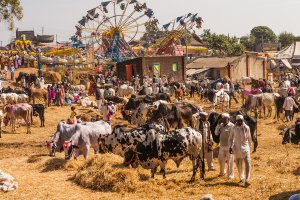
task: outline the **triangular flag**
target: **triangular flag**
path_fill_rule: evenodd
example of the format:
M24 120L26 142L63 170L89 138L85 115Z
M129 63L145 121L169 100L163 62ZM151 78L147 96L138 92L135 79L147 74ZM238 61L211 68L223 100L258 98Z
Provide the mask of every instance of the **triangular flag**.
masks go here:
M83 17L78 23L83 26L85 26L86 22L86 17Z
M189 13L187 16L187 18L193 15L191 14L193 13Z
M176 18L176 22L178 22L184 17L182 16Z
M104 7L105 7L111 3L111 1L105 1L107 2L103 2L100 4Z
M95 13L96 9L95 7L94 9L92 9L86 12L90 15L93 16L97 13Z
M118 4L123 1L125 0L117 0L117 4Z
M171 24L172 23L168 23L168 24L163 25L163 27L165 30L169 30L168 29Z
M198 14L196 14L192 16L192 21L191 19L192 22L196 21L197 17Z

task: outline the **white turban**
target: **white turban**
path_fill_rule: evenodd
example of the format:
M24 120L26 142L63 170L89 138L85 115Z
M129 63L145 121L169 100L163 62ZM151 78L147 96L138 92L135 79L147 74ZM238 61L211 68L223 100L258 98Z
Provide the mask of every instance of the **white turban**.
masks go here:
M236 120L243 120L244 122L244 117L241 115L237 115Z
M224 113L220 116L222 116L222 118L230 118L230 115L228 113Z
M204 116L208 116L208 113L204 112L200 112L199 114Z

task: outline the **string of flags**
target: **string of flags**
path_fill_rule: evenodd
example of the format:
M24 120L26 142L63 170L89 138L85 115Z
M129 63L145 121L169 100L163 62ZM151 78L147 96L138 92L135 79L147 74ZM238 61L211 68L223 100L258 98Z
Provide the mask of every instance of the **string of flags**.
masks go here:
M40 66L44 69L52 69L56 67L60 68L71 69L89 69L93 68L93 65L91 64L80 64L73 66L75 65L51 65L43 64Z

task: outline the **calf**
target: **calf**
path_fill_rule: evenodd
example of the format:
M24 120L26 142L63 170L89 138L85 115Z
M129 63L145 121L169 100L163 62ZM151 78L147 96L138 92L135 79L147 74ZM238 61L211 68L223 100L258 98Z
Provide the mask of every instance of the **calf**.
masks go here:
M37 117L38 115L40 119L40 121L41 127L45 127L44 123L45 121L44 113L45 109L45 106L42 104L33 104L31 105L33 109L33 116Z
M107 123L103 121L98 121L96 122L90 122L79 124L76 125L75 130L75 134L73 135L69 141L65 141L64 145L65 155L65 160L69 160L73 153L75 160L79 155L83 155L86 160L87 160L90 147L94 149L95 154L99 152L99 142L98 142L101 135L107 135L111 134L111 126Z
M201 178L204 179L204 168L205 170L203 155L202 141L202 137L201 133L189 127L189 128L175 130L166 134L160 132L156 134L156 136L153 141L140 143L127 149L125 153L125 159L124 164L130 165L135 168L137 168L139 164L144 168L151 169L151 176L153 179L158 166L160 166L163 174L163 178L166 178L165 167L166 162L170 159L180 162L185 158L189 156L192 161L193 169L193 174L191 178L191 182L195 181L195 176L198 168L201 164Z
M25 122L27 127L27 134L31 133L30 126L31 126L33 111L32 106L26 103L21 103L23 104L8 105L4 107L4 111L6 114L6 116L4 118L4 123L7 127L9 120L11 120L12 130L13 134L14 133L16 128L15 127L16 120L20 118L24 119Z

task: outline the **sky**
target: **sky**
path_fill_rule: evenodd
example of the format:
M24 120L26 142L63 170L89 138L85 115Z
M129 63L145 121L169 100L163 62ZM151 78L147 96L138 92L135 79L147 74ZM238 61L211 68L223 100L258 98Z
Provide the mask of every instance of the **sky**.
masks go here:
M297 19L300 19L300 14L299 10L300 4L300 0L139 0L139 2L146 2L148 7L154 10L155 16L160 22L160 26L166 23L177 17L187 13L197 13L204 19L203 29L211 29L213 32L227 34L238 37L249 34L250 30L254 27L260 25L269 26L277 34L286 31L291 32L295 35L300 36L300 27L297 23ZM30 30L34 29L36 33L41 34L44 26L44 34L53 34L58 36L58 41L67 41L74 33L76 24L88 10L97 6L103 1L100 0L20 0L24 10L24 18L19 22L17 22L15 27L24 30ZM15 36L15 31L11 32L7 30L7 24L0 22L0 44L7 44L11 38Z

